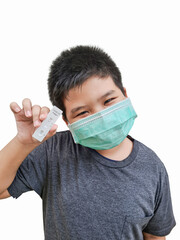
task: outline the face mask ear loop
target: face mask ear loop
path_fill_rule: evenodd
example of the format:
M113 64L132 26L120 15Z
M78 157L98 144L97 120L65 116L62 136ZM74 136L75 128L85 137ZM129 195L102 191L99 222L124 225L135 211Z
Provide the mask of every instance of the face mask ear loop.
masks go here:
M67 119L68 127L71 125L69 121Z

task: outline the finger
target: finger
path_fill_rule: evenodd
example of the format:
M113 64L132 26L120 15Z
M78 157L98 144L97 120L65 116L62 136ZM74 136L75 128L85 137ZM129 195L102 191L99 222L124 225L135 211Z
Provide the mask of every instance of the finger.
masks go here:
M32 107L32 111L33 121L34 127L39 127L41 124L41 122L39 118L41 110L41 107L39 105L35 105Z
M20 112L21 110L21 109L17 103L16 102L13 102L10 104L10 108L13 113L15 113L15 114Z
M53 125L49 132L52 133L54 133L55 130L55 133L58 127L58 125L57 124L53 124Z
M41 121L45 120L47 116L50 111L51 110L47 107L42 107L41 110L40 115L40 119Z
M47 135L44 140L45 141L49 138L56 134L56 133L58 126L59 125L54 124Z
M27 117L31 117L32 115L32 109L31 111L32 107L32 104L30 99L26 98L22 101L22 103L26 118Z

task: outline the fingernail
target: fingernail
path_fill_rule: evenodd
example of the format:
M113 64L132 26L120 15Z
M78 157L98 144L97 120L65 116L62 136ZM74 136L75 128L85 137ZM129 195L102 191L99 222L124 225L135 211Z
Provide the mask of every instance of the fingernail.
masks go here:
M30 111L26 111L26 116L29 117L31 116L31 112Z
M45 118L45 114L41 114L40 117L40 119L44 119Z
M16 113L20 112L22 110L20 108L16 107L15 110Z
M40 121L36 120L34 123L34 127L37 127L41 124Z

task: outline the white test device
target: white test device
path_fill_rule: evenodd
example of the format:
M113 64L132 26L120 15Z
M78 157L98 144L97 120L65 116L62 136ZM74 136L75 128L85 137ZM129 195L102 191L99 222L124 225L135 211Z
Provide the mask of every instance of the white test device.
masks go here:
M34 138L41 142L43 141L43 140L46 136L53 125L62 114L62 110L61 110L55 106L54 106L48 114L45 120L41 123L40 127L38 127L32 136Z

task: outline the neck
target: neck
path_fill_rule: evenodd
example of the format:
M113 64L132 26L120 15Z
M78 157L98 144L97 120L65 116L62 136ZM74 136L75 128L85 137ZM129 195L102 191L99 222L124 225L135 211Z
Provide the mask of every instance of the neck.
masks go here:
M119 145L111 149L103 150L96 150L98 153L107 158L118 161L121 161L128 157L132 151L133 147L133 143L130 139L126 137Z

